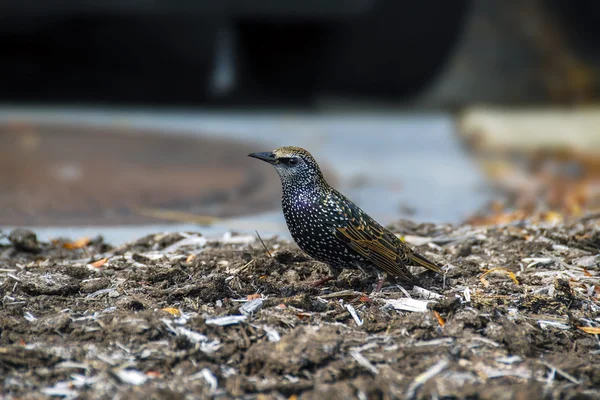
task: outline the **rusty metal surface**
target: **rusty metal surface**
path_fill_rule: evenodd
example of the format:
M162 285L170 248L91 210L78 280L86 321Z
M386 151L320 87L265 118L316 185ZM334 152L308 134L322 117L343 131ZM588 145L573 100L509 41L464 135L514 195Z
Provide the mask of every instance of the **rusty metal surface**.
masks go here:
M155 222L155 219L141 215L139 207L167 209L211 216L227 217L267 210L277 206L280 189L276 173L247 158L246 154L257 149L256 145L215 138L165 135L150 130L102 128L97 126L61 125L14 121L0 123L0 225L113 225Z

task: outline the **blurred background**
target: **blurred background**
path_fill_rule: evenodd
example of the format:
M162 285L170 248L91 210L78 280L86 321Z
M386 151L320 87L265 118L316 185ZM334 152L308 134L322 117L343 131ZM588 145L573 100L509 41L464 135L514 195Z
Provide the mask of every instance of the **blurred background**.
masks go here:
M510 223L524 219L550 223L595 218L600 207L600 30L600 3L590 0L533 0L529 1L473 0L401 2L394 0L180 0L176 1L94 0L76 2L4 0L0 4L0 228L33 227L42 237L100 235L116 243L158 230L191 229L214 235L230 230L287 236L279 206L279 179L270 166L247 158L245 154L291 144L305 147L317 158L331 182L384 224L404 217L417 221L483 224Z

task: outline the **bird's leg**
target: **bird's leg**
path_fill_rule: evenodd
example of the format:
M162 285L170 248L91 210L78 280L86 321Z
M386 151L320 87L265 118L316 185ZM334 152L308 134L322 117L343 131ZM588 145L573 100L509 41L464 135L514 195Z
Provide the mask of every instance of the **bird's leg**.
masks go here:
M310 286L314 287L319 287L330 281L335 279L335 272L332 267L328 265L327 268L329 273L328 276L326 276L316 281Z
M332 276L327 276L323 278L318 280L311 285L313 287L317 287L321 286L330 281L336 278Z
M386 278L387 278L387 273L384 272L381 276L381 277L375 289L375 292L381 292L382 288Z

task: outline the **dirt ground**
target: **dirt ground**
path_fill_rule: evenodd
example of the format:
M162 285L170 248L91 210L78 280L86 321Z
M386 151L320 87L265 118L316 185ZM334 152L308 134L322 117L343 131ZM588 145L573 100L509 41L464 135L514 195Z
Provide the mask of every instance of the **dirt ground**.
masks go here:
M194 232L149 236L117 249L99 239L87 241L40 243L29 232L5 232L0 244L0 382L5 398L160 399L216 398L271 399L389 399L398 398L567 399L600 398L600 270L600 227L590 221L569 226L535 226L519 223L498 227L480 227L401 223L393 227L421 252L444 265L445 277L420 275L424 288L403 288L390 281L381 294L372 293L378 277L354 270L344 270L320 288L311 284L330 273L329 268L304 256L293 244L265 239L265 248L257 238L231 234L211 241Z
M255 151L265 144L253 144L207 136L199 136L199 132L187 132L130 127L117 127L45 122L29 122L17 118L0 122L0 226L79 226L144 224L165 222L155 215L157 210L211 217L228 217L253 214L278 207L280 183L270 170L242 155Z

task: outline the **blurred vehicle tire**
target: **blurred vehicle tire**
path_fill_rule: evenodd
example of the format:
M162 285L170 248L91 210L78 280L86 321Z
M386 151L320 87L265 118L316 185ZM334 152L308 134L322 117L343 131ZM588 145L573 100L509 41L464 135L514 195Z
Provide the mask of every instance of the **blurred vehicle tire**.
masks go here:
M311 96L320 93L335 95L370 96L389 98L404 98L415 94L431 81L442 68L458 41L470 4L470 0L460 0L449 2L426 0L419 2L404 2L396 0L373 0L364 12L318 19L272 20L261 20L259 16L237 22L240 51L240 92L307 99Z
M377 0L366 15L339 23L332 32L327 48L327 61L322 80L323 89L329 93L339 95L359 95L398 99L415 95L434 79L444 66L459 40L471 1L465 0L445 1L427 0L416 2L406 2L395 0Z

